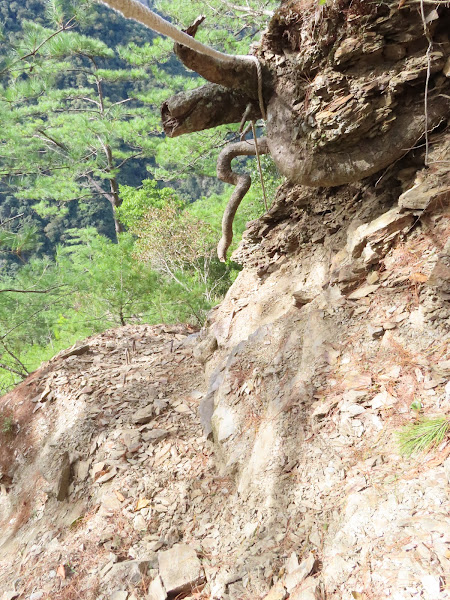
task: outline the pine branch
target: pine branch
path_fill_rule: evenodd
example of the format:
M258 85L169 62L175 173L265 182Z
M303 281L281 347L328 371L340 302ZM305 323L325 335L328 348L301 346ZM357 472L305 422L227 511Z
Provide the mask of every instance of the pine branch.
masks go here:
M36 130L46 139L67 153L68 152L67 147L50 136L44 131L40 129ZM39 140L39 136L35 136L33 137L38 137Z
M76 24L70 25L75 18L76 17L72 17L67 23L61 26L61 27L42 42L31 52L23 56L18 60L22 61L28 59L26 58L34 57L41 48L52 39L64 31L72 29L76 26L74 25Z
M67 23L61 26L58 30L54 32L44 40L33 50L27 54L22 56L4 69L0 71L0 75L1 75L7 72L12 68L21 62L29 58L36 56L40 49L52 39L64 31L68 31L74 28L77 24L70 24L74 21L75 17L72 17Z

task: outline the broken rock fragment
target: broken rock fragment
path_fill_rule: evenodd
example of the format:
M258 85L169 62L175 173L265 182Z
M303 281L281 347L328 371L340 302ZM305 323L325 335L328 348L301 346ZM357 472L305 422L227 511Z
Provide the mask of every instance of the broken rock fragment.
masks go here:
M400 208L414 210L424 210L430 206L434 202L440 198L443 198L448 189L444 184L433 187L429 179L418 183L406 191L400 196L398 201Z
M150 442L155 443L164 439L169 435L169 431L162 429L156 428L145 432L142 434L142 438L147 442Z
M71 480L71 464L69 454L70 453L66 452L61 456L61 463L59 471L56 482L56 496L58 501L63 501L68 497L69 493L69 488Z
M130 560L126 561L123 561L113 565L105 579L109 582L117 584L134 585L139 585L144 577L146 576L153 563L153 560Z
M166 600L167 595L162 583L160 575L151 582L149 587L148 600Z
M307 558L303 560L299 567L287 575L284 584L288 592L291 593L312 571L315 565L315 559L314 554L310 553Z
M354 259L360 257L366 244L370 244L371 252L376 252L378 246L392 242L397 235L411 227L414 220L413 215L406 213L402 213L400 208L395 208L388 211L369 223L363 224L350 234L347 243L347 250L350 256ZM370 263L374 262L371 258Z
M185 544L176 544L171 549L158 554L159 570L162 582L169 598L173 598L189 594L204 583L204 574L199 560L194 549Z
M272 587L268 594L265 596L264 600L284 600L286 599L288 595L284 586L280 580L276 585Z
M145 424L149 423L152 419L154 415L154 409L153 405L149 405L136 411L132 418L133 423L138 424Z

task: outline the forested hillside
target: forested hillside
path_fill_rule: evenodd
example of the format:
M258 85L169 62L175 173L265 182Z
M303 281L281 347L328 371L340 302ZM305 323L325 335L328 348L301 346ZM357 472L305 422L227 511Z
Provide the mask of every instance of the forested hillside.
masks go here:
M224 126L218 132L194 134L191 139L167 142L161 130L159 104L168 95L191 89L199 78L174 57L171 42L93 1L73 2L68 0L30 1L22 3L0 2L0 17L2 22L0 100L1 129L0 191L0 381L5 372L5 386L23 376L58 349L87 334L115 324L144 321L155 322L188 321L201 325L208 308L218 301L237 273L236 264L220 265L214 257L214 246L220 236L221 213L229 195L215 178L215 158L226 140L235 137L238 129ZM267 19L267 2L253 4L265 6L232 23L232 11L219 1L212 4L198 35L225 49L237 51L256 38ZM204 9L201 3L159 3L156 8L187 27ZM261 214L263 205L257 170L253 166L257 182L235 225L240 233L246 221ZM276 185L277 173L266 159L266 186ZM166 226L175 233L171 241L163 233ZM186 227L193 239L185 240L181 234ZM148 215L158 216L156 227Z
M114 224L104 199L92 198L80 206L77 201L67 204L65 209L49 215L37 212L33 207L41 198L23 198L14 194L14 187L7 185L5 169L3 168L0 209L0 222L23 212L22 223L27 223L35 227L39 235L39 243L30 251L29 255L53 255L57 244L64 240L66 230L73 228L82 228L93 225L103 235L114 238ZM93 4L89 20L78 24L77 30L88 36L101 40L111 48L144 40L150 42L154 37L153 33L139 24L128 21L115 14L105 19L106 7ZM3 28L3 41L0 45L2 54L11 51L11 46L19 40L25 23L30 21L43 27L48 27L50 23L45 0L26 0L22 2L7 2L2 0L0 4L0 22ZM121 173L124 182L137 185L141 179L140 175L145 172L145 165L137 161L133 168L126 173ZM115 94L121 98L126 98L130 87L129 82L119 82L116 86ZM118 56L111 56L104 61L107 68L119 68L124 65ZM17 263L13 256L3 255L3 261ZM65 81L58 81L55 87L62 87Z

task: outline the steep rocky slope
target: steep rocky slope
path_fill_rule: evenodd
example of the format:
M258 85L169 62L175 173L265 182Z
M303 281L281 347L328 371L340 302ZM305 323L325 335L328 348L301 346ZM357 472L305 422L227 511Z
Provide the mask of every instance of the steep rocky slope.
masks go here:
M245 266L223 302L212 311L201 333L182 327L130 326L96 336L55 357L0 401L0 589L4 599L171 600L182 597L233 600L379 600L444 600L450 598L450 529L449 525L450 443L447 437L428 454L402 458L395 432L425 415L450 418L450 137L445 117L438 118L427 143L395 150L396 162L357 183L313 189L287 182L279 190L269 211L249 226L234 258ZM334 144L370 146L371 125L392 142L392 107L400 106L403 120L413 102L415 124L421 120L428 50L416 18L404 36L387 44L393 34L365 36L365 43L344 46L346 25L357 36L359 21L390 29L389 15L412 15L415 2L407 1L408 13L398 14L404 1L383 4L376 15L361 2L347 2L338 39L325 38L327 55L335 42L341 49L341 66L327 71L323 90L314 72L316 96L301 95L313 80L304 80L297 34L305 38L303 58L326 60L322 51L315 55L299 10L312 2L282 2L280 46L274 45L275 20L260 48L261 57L280 67L279 82L285 95L294 74L299 85L291 99L302 96L298 117L310 109L306 143L319 154ZM430 79L435 95L449 95L448 29L435 25L440 54L430 58ZM388 97L386 89L360 88L376 72L382 85L401 80L390 105L377 105ZM381 67L388 51L394 64L405 59L408 69L398 69L398 79ZM343 71L352 91L332 87L335 73ZM299 128L282 133L299 147ZM317 143L318 122L325 136ZM408 60L417 51L417 65ZM315 43L322 38L313 27Z
M388 172L358 184L319 190L283 185L269 213L250 224L236 257L246 266L202 333L192 333L185 328L131 326L97 336L54 358L1 400L1 412L12 426L1 436L1 514L0 583L4 599L141 598L165 599L185 594L207 598L329 599L382 598L435 600L449 598L450 532L448 523L449 443L445 441L429 455L411 459L400 457L394 431L417 418L417 405L425 415L450 415L449 289L450 285L448 136L441 132L431 139L430 168L416 171L417 156L405 159Z

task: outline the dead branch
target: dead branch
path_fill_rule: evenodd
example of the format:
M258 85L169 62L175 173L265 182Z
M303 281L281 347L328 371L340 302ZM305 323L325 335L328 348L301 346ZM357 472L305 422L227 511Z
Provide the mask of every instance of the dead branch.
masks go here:
M10 292L11 293L22 293L29 294L27 293L42 294L46 294L53 290L58 289L62 287L64 287L68 284L60 284L62 285L57 285L44 290L35 290L31 289L27 290L23 289L16 289L12 288L6 289L0 289L0 293Z

